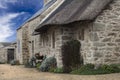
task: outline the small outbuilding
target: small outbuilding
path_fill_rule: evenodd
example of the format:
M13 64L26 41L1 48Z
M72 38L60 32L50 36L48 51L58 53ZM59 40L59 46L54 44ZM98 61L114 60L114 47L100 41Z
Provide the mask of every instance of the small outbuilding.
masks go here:
M0 63L9 63L13 60L15 59L16 47L16 43L7 43L3 42L5 43L0 43L1 46L0 51Z

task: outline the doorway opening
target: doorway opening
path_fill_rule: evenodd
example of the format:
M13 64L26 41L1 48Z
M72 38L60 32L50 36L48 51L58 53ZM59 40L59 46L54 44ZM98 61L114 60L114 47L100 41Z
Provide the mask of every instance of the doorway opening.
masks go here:
M73 69L72 68L80 67L79 66L83 64L83 62L81 62L81 55L80 51L81 45L79 41L77 40L73 40L66 42L62 47L62 57L64 70L65 72L69 72Z
M7 52L7 63L10 63L13 59L14 61L14 49L8 49Z

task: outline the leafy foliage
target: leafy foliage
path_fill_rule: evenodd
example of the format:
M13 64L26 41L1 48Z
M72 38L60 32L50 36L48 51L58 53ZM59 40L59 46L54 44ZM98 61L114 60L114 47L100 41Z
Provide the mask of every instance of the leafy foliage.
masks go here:
M24 64L26 68L35 68L37 63L36 64L36 59L37 58L33 57L29 60L31 61L28 61Z
M42 62L40 67L40 71L45 72L50 70L50 68L52 68L56 67L56 59L54 57L51 57L47 58Z
M106 72L113 73L120 72L120 68L118 66L114 65L104 65L100 67L101 70L108 71Z
M35 68L35 66L33 66L33 63L31 61L26 63L23 65L27 68Z
M63 68L56 68L55 70L54 68L54 73L64 73L64 72Z
M90 69L94 69L95 66L92 64L87 64L83 66L80 67L83 68Z
M36 66L37 70L38 68L39 70L41 63L37 63Z
M85 65L84 65L78 69L72 71L71 74L75 74L86 75L90 75L103 74L117 73L119 73L120 72L120 68L118 66L114 65L103 65L99 68L98 69L94 69L93 65L89 64Z
M53 67L52 66L49 70L49 72L54 72L55 68Z

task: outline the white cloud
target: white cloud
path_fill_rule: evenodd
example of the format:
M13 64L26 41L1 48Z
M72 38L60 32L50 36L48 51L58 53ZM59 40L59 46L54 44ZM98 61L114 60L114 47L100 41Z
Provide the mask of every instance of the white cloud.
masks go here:
M12 36L14 33L13 29L12 31L12 26L15 24L12 22L12 18L13 19L23 14L23 12L21 13L11 13L1 16L0 17L0 42L3 42L8 41L7 38Z
M13 3L13 5L16 1L17 3L17 0L0 0L0 8L5 9L7 8L7 3Z
M18 1L16 0L4 0L4 1L10 3L14 3Z
M0 1L0 8L6 9L7 7L5 3Z

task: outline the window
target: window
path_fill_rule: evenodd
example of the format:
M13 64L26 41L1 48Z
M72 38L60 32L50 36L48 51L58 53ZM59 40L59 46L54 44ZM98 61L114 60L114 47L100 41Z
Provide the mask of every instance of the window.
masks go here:
M55 48L55 32L53 32L52 35L52 48Z
M45 37L43 37L43 46L45 46Z
M17 45L18 43L17 49L18 47L18 53L20 53L20 40L19 39Z
M40 36L40 45L43 46L44 46L44 35L42 33Z
M46 35L46 46L48 46L49 40L49 38L47 34Z
M39 35L39 45L41 46L42 45L41 42L41 35Z
M78 39L80 40L84 40L84 29L80 29L78 33Z
M32 41L32 54L34 54L34 41Z

